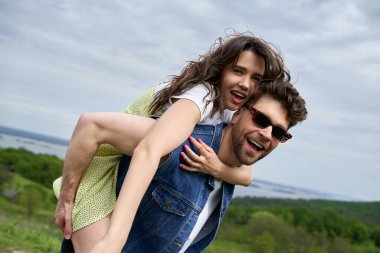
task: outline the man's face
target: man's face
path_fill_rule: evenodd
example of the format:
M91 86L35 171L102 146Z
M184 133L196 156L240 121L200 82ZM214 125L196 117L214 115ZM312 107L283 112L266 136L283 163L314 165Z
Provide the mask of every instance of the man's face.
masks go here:
M252 121L252 115L248 109L243 107L234 116L231 123L233 125L231 130L233 150L238 160L243 164L250 165L263 158L276 148L279 142L272 137L272 126L262 129L255 125ZM289 123L287 119L287 112L279 102L268 95L263 95L252 107L263 113L269 117L273 125L278 125L288 130Z

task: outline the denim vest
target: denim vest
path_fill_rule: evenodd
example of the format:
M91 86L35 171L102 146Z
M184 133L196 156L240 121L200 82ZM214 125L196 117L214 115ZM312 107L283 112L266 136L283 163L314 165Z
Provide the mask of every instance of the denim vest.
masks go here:
M214 188L214 177L200 173L188 172L178 168L179 164L184 162L179 153L184 150L181 145L171 153L168 158L158 169L143 198L138 210L127 241L123 249L122 253L130 252L139 253L153 252L168 253L178 252L182 247L189 236L196 222L199 215L206 203L210 193ZM209 218L192 244L186 251L195 253L200 252L208 246L214 238L220 223L232 198L234 186L223 181L221 202ZM220 145L223 126L223 123L216 126L202 125L197 125L192 134L195 139L200 138L217 153ZM123 182L131 160L129 156L123 156L120 162L119 167L117 186L117 195L118 195ZM183 143L193 148L191 144L188 140Z

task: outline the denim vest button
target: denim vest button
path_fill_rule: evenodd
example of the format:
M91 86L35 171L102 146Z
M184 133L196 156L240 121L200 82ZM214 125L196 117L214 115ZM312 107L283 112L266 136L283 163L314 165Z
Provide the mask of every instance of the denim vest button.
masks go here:
M171 205L173 200L171 199L166 201L164 202L166 203L164 203L166 207L170 206Z

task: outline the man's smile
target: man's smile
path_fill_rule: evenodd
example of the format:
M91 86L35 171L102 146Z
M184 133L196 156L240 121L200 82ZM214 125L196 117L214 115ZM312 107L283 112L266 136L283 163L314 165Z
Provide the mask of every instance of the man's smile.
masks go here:
M247 141L249 145L250 146L254 149L259 152L262 151L266 150L265 149L264 145L260 143L257 141L256 141L252 138L247 138Z

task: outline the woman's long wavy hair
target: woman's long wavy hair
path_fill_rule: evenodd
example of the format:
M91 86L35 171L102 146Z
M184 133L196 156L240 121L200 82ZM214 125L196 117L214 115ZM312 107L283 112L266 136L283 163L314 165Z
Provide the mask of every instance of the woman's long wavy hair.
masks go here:
M228 37L224 41L220 38L214 43L206 54L199 57L198 61L190 61L178 76L172 76L171 82L167 87L156 93L153 101L149 109L151 114L157 113L169 99L170 97L184 93L196 85L208 83L212 86L204 85L209 90L206 96L210 94L212 87L215 95L213 103L213 107L211 113L211 118L218 110L222 115L224 108L222 98L220 94L222 74L225 69L230 66L234 66L237 62L241 52L246 50L250 50L262 57L265 61L265 70L262 82L263 83L280 79L290 80L290 75L284 65L283 60L279 52L267 42L252 35L242 34L236 34ZM212 101L206 101L207 104Z

